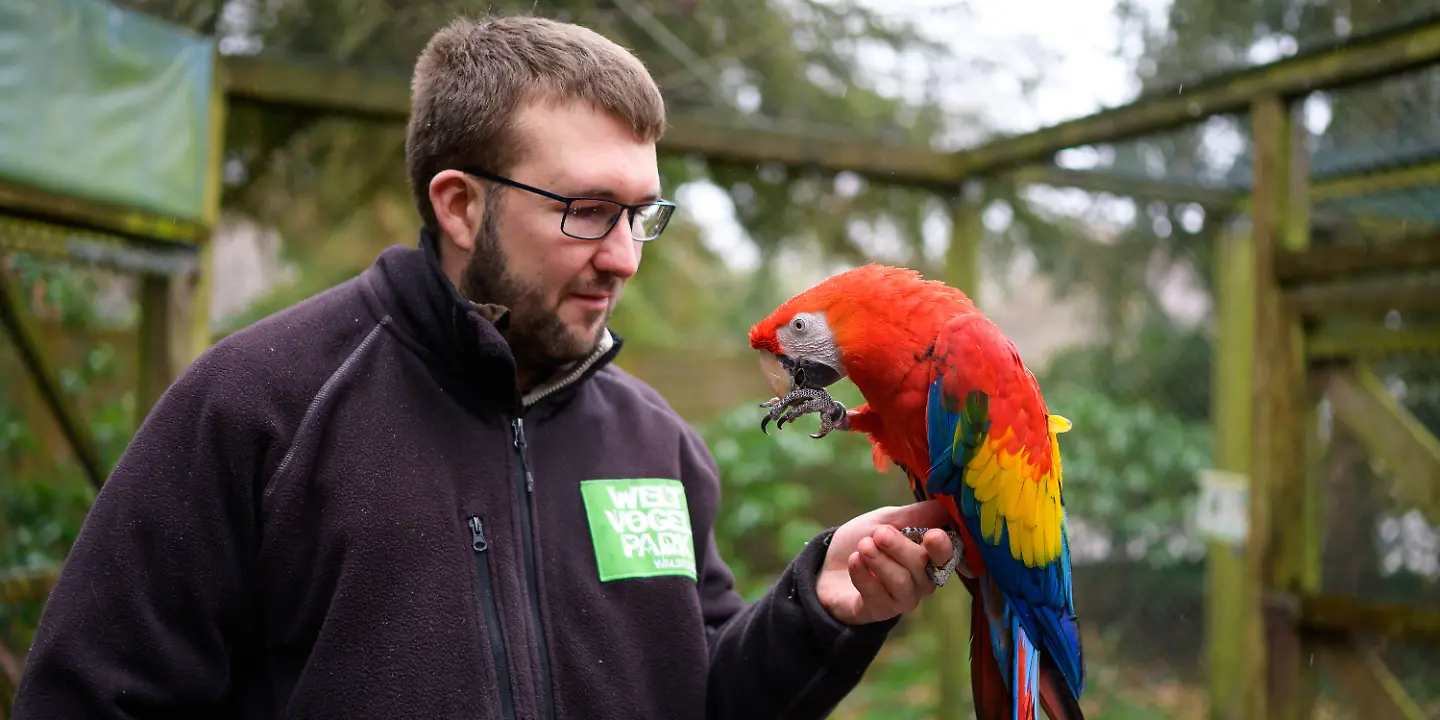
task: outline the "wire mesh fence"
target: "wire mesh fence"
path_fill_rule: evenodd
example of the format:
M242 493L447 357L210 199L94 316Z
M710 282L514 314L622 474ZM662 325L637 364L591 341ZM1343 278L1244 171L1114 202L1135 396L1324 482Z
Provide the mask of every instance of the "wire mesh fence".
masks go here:
M31 220L0 216L0 267L6 289L26 324L26 342L33 342L95 448L102 469L110 466L123 450L136 426L135 380L138 376L133 276L85 260L87 248L93 258L123 252L124 241L117 237L69 229ZM17 669L25 654L49 586L77 534L96 493L46 396L40 391L13 332L0 332L0 649ZM0 700L7 709L14 678L0 678Z

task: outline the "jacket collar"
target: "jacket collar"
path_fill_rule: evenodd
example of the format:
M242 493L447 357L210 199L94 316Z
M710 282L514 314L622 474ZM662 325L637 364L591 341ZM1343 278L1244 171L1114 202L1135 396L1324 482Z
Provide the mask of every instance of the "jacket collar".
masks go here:
M408 335L415 339L446 380L441 381L466 395L478 392L486 404L496 404L516 415L542 403L558 408L586 380L609 364L619 353L624 339L607 327L597 348L586 358L559 369L550 379L521 396L518 390L513 355L501 332L509 321L509 309L495 304L475 303L461 296L440 265L437 237L422 228L417 249L391 247L382 253L376 264L399 305L396 320Z

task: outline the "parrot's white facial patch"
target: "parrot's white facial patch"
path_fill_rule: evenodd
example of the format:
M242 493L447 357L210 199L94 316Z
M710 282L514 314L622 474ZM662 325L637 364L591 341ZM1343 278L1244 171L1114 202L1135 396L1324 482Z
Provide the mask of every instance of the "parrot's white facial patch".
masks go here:
M787 323L776 330L777 338L785 355L798 362L803 359L821 363L831 368L844 377L845 372L833 334L825 318L823 313L802 312L795 315Z

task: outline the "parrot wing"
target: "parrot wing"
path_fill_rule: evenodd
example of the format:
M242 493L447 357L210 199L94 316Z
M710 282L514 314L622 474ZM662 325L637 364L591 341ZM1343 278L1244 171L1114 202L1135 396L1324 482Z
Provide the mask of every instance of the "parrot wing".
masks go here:
M1035 644L1042 658L1060 671L1070 692L1065 704L1074 706L1085 686L1085 672L1072 596L1070 554L1062 495L1061 464L1055 434L1069 430L1069 421L1047 413L1036 379L1024 365L1014 346L995 324L982 314L966 313L946 323L935 341L927 407L927 431L931 466L926 481L926 494L952 497L969 537L974 538L992 583L982 582L981 593L986 603L987 629L1006 678L1033 678ZM1015 696L1034 698L1034 687L1015 692Z

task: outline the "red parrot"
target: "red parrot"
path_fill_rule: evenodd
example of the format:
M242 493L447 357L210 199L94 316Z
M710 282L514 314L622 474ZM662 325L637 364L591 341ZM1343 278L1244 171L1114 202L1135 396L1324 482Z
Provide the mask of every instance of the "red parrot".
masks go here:
M865 433L872 443L876 467L883 472L892 460L905 472L916 500L938 499L949 509L956 555L945 567L931 570L932 579L941 586L955 569L974 598L971 622L971 680L978 718L1036 719L1038 703L1053 720L1084 718L1078 700L1085 686L1085 670L1071 587L1071 569L1057 434L1069 430L1069 420L1049 413L1037 383L1010 340L960 290L923 278L913 270L870 264L834 276L791 298L751 328L749 337L776 394L760 427L777 420L776 429L808 413L820 414L820 439L835 429ZM832 399L825 388L848 376L866 400L852 411ZM905 534L918 543L926 528L906 528Z

